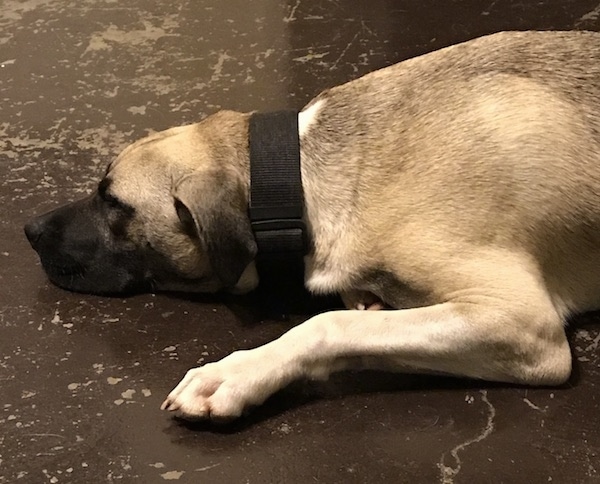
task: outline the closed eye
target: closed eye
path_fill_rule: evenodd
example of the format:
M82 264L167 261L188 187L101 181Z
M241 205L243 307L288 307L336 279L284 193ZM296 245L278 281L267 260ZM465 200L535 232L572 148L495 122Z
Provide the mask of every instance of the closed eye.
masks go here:
M125 210L127 208L125 204L123 204L120 200L113 196L109 194L105 194L105 195L101 197L102 199L109 207L119 209Z
M127 213L133 213L134 209L130 205L126 204L108 192L108 190L112 182L113 181L105 177L98 185L98 194L102 201L110 208L119 210L123 211Z

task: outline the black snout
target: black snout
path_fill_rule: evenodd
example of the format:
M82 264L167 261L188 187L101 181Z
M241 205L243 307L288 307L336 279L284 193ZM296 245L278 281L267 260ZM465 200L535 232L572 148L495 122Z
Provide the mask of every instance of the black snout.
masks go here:
M43 229L41 225L35 219L25 225L24 229L26 236L30 243L35 250L38 241L42 233Z
M30 221L24 226L24 230L27 238L33 249L37 251L38 249L38 244L44 232L47 220L48 220L47 214L40 216L35 218Z
M37 217L26 224L24 230L31 245L38 254L42 265L50 280L59 286L73 291L103 294L112 294L147 290L149 282L145 256L128 241L115 238L109 221L124 228L134 213L110 208L100 197L95 194L82 200L77 201Z

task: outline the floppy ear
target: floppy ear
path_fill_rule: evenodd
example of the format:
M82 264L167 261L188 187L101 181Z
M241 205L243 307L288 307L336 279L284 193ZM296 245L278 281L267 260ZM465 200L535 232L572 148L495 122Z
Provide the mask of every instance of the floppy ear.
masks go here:
M214 173L203 172L184 177L174 187L175 207L183 226L190 235L198 237L203 244L214 272L226 287L231 287L236 284L247 266L256 257L257 247L247 213L247 203L243 195L243 190L235 178L230 179L222 174L216 177Z

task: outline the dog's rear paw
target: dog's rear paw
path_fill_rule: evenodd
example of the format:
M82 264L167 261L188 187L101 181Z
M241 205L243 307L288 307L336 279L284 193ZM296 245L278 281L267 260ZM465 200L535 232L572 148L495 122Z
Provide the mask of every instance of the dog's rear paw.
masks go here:
M385 304L374 294L366 291L354 290L341 293L340 295L347 309L354 310L380 310L385 308Z
M255 360L250 351L240 351L232 354L220 361L189 370L181 381L173 390L162 404L161 409L176 413L178 417L188 420L203 420L208 419L219 422L227 421L240 417L248 406L261 403L272 393L278 389L276 382L267 378L260 378L261 368L261 362ZM251 371L251 375L246 374Z

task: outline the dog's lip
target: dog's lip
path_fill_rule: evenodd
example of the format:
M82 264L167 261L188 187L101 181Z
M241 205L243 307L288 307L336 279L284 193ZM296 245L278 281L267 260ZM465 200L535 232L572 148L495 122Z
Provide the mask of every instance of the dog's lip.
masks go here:
M77 275L83 276L85 272L84 266L75 262L59 261L45 258L41 258L41 263L45 271L50 274L54 276L62 277L66 277L70 276Z
M146 278L142 280L132 281L128 281L127 284L120 284L115 282L111 282L101 287L97 287L93 280L89 279L88 267L76 262L68 262L52 260L42 260L42 266L50 282L63 289L77 293L99 295L109 297L119 297L149 292L153 292L154 288L150 279Z

